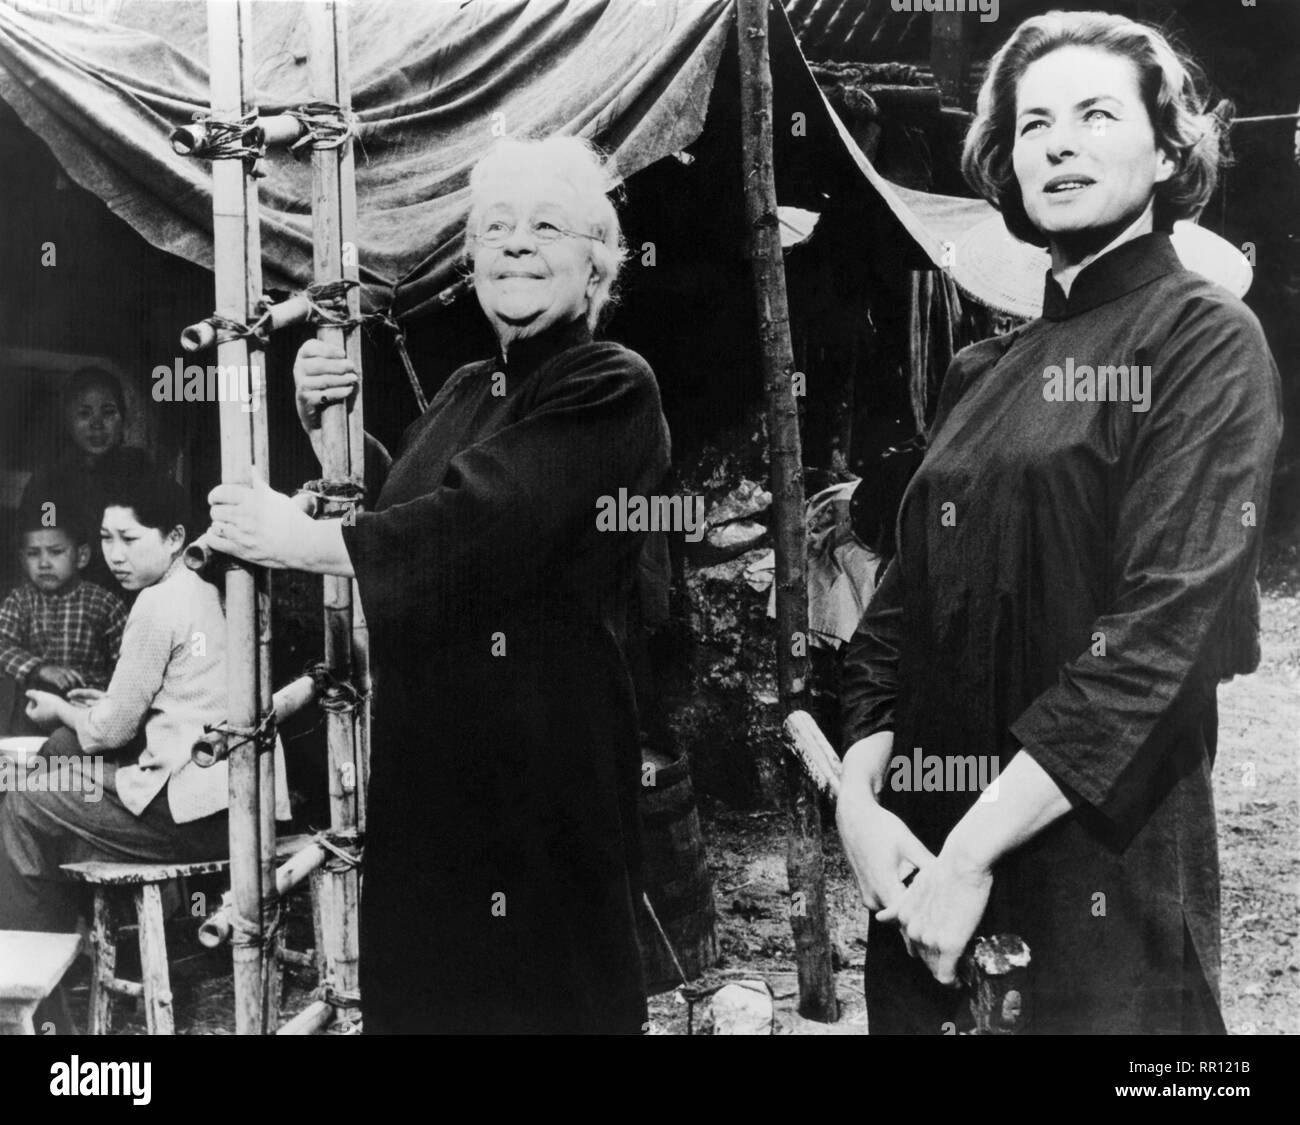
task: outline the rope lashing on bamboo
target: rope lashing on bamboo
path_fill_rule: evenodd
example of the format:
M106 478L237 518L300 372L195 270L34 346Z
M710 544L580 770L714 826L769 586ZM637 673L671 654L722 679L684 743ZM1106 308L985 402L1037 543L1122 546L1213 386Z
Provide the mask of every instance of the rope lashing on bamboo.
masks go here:
M309 285L302 293L308 303L307 323L345 329L351 329L365 322L363 317L351 318L347 302L350 291L359 285L358 280L346 278Z
M283 913L278 903L272 912L265 927L255 924L238 912L231 899L228 916L231 932L231 941L234 945L267 947L272 945L278 939L283 921Z
M296 496L310 496L316 498L318 504L314 514L316 518L346 518L364 501L365 491L363 486L350 478L336 479L318 479L307 481L296 490Z
M289 147L289 151L297 160L301 150L318 151L339 148L355 133L354 116L345 113L338 104L322 101L315 101L284 111L285 115L296 119L304 131L302 137Z
M387 329L392 335L393 344L401 361L421 414L427 410L428 402L413 365L406 344L406 333L404 327L393 317L391 309L370 314L363 318L367 326L373 325Z
M276 718L274 710L268 710L255 727L243 727L224 721L204 725L204 735L218 734L222 737L218 740L205 739L211 747L211 762L227 759L233 750L251 742L256 743L259 754L273 752L276 738Z
M277 897L274 907L268 913L264 925L252 922L240 913L231 896L229 915L233 945L275 948L282 925L283 914ZM273 752L276 744L276 717L273 709L267 711L255 727L241 727L225 722L205 726L205 732L216 731L224 734L223 757L228 757L232 750L251 742L256 744L258 755Z
M345 713L353 711L362 704L362 695L351 683L330 675L330 681L320 697L320 705L323 710L333 713Z
M266 155L265 132L258 124L258 114L255 109L242 116L229 117L208 113L195 113L193 117L194 125L174 130L171 136L173 150L180 154L208 160L237 159L247 162L250 176L261 177L265 174L258 168L258 162Z
M359 850L355 854L339 846L325 831L313 830L312 842L319 845L345 864L352 867L359 867L362 862L362 856Z
M318 985L311 996L315 1000L322 1000L336 1007L353 1008L359 1008L361 1004L361 998L359 992L349 992L337 988L332 977Z
M189 352L238 340L247 340L261 350L269 348L269 333L267 329L271 316L264 303L259 301L258 309L261 313L252 323L242 323L214 311L210 316L186 328L182 333L182 346Z
M317 697L319 705L325 711L339 713L350 711L360 706L366 698L366 694L357 689L351 682L339 677L323 662L309 662L304 670L305 674L311 676L317 686Z

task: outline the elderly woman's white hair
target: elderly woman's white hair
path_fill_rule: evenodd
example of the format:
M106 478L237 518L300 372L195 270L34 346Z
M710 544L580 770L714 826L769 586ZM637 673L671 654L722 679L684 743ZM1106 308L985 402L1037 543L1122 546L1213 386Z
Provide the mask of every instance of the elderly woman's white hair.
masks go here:
M466 222L466 257L472 262L476 243L474 237L482 213L484 184L503 176L514 179L543 172L566 181L574 189L583 212L574 219L584 221L593 238L588 240L598 281L587 312L588 326L594 330L601 318L616 299L614 288L627 254L617 213L609 194L621 182L613 171L613 162L594 145L580 137L554 136L543 139L502 138L476 163L470 174L470 207Z

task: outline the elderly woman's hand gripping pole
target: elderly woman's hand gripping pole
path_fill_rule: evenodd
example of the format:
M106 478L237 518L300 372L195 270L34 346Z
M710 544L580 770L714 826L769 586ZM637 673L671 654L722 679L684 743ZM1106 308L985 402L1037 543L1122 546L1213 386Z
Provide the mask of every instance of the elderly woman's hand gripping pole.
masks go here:
M290 497L274 491L259 479L251 486L220 484L209 493L212 527L208 538L214 548L249 563L275 569L290 569L349 577L355 574L344 544L340 524L337 520L316 521L306 515ZM311 339L300 348L294 368L297 411L319 458L322 410L331 403L343 401L354 393L359 379L344 352Z

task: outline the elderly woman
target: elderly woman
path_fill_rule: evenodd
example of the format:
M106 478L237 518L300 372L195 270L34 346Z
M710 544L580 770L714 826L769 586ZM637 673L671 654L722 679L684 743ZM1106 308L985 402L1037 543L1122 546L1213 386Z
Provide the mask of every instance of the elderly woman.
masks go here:
M1115 15L1057 12L1025 21L991 62L963 159L968 178L1002 213L1012 234L1051 249L1043 316L1018 331L964 350L947 374L926 457L901 502L898 551L845 658L845 774L838 827L873 920L866 983L872 1032L944 1033L961 1025L961 996L950 986L960 954L975 933L1015 932L1032 949L1034 1025L1039 1032L1219 1032L1219 884L1212 784L1219 680L1252 668L1249 606L1280 424L1279 379L1256 318L1230 294L1182 267L1167 235L1174 220L1197 216L1214 187L1221 147L1187 64L1157 32ZM923 784L898 766L894 750L962 764L968 791L936 776ZM1121 396L1109 368L1125 367L1139 395ZM979 801L968 779L997 773L997 785Z
M218 545L254 563L356 577L372 637L378 685L362 903L362 1002L366 1032L639 1032L646 1014L635 928L638 748L634 698L622 651L623 620L642 536L596 528L599 497L650 493L668 471L668 435L654 374L638 354L592 337L624 254L607 168L584 142L568 137L536 142L502 141L473 169L466 239L477 297L500 342L498 355L454 371L422 417L410 426L374 508L349 525L309 520L273 491L223 486L211 494ZM354 393L357 376L343 356L313 341L302 345L295 368L299 413L309 436L318 441L321 406Z

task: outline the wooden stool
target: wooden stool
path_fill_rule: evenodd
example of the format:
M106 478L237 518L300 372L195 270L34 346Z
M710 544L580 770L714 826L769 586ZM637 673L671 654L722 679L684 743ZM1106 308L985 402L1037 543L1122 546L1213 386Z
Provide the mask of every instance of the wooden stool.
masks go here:
M0 1034L34 1035L33 1014L38 1004L49 995L58 984L80 950L81 938L76 934L18 931L0 931Z
M95 861L61 865L70 879L94 886L94 917L90 936L92 964L89 1004L89 1034L100 1035L110 1032L110 1004L114 995L144 999L148 1035L174 1035L174 1022L161 887L172 880L227 871L228 859L189 863L126 863ZM117 943L125 912L124 896L130 892L133 899L138 935L142 979L138 982L121 979L116 974ZM286 859L312 841L309 835L282 837L277 842L277 859Z

